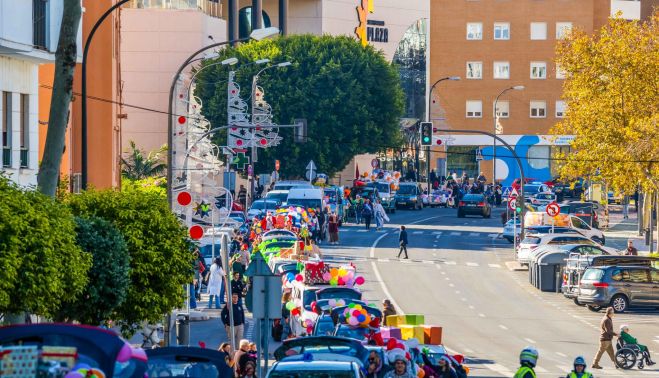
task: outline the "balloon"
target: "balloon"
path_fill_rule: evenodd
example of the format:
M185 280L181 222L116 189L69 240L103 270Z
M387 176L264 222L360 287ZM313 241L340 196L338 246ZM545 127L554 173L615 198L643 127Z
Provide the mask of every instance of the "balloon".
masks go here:
M297 274L295 277L295 279L299 282L303 281L303 277L302 274Z
M354 326L358 325L359 323L357 319L358 318L352 317L351 316L348 320L348 324Z
M294 309L295 307L295 306L294 302L290 301L286 303L286 309L290 311Z
M338 275L339 277L343 277L347 274L347 270L343 268L340 268L338 271Z
M334 299L329 299L328 302L329 306L333 307L337 305L337 301Z
M359 314L357 317L357 319L359 322L360 323L364 322L366 320L366 316L362 314Z
M352 316L357 317L361 314L360 311L355 309L356 310L354 310L351 312Z
M355 303L351 303L347 306L350 308L353 308L357 305Z
M340 271L336 268L332 268L330 271L331 276L333 277L337 277L339 272Z
M297 308L293 308L291 311L291 315L296 316L300 314L300 310Z
M355 304L354 308L358 310L362 310L362 306L359 304Z
M330 273L329 272L325 272L322 277L325 282L329 281L332 277Z
M295 277L296 276L292 273L288 273L287 276L286 275L288 281L293 281Z
M307 334L309 334L309 335L313 333L313 328L314 327L311 326L307 327Z
M337 280L337 284L341 286L345 285L345 281L344 280L342 277L339 277Z
M338 299L336 302L337 305L341 306L345 306L346 303L344 299Z
M337 278L333 277L335 278L332 278L329 282L331 286L337 286L338 282Z
M363 276L359 276L355 278L355 284L359 285L363 285L365 282L365 278L364 280Z

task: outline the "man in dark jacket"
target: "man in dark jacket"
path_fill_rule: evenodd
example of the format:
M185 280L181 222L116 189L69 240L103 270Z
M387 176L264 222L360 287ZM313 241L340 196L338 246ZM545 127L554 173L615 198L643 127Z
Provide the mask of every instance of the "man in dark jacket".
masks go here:
M383 324L388 326L387 321L387 316L396 315L397 313L394 307L389 299L385 299L383 302L383 309L382 313L383 319Z
M624 255L637 256L638 254L638 250L634 247L632 239L629 239L627 244L627 248L624 251Z
M601 322L600 326L601 332L600 337L599 348L593 361L591 368L596 369L602 369L599 363L601 357L605 352L608 354L615 366L617 368L612 342L613 337L619 335L614 332L613 327L612 318L615 310L611 307L607 307L605 315Z
M405 255L404 259L408 259L408 254L407 249L406 247L408 243L408 239L406 230L405 226L401 226L400 228L399 239L400 250L399 251L398 257L399 259L403 251L404 253L405 251Z
M238 303L239 297L238 293L232 292L232 299L231 303L234 323L234 328L235 332L234 337L234 345L238 346L240 341L243 336L245 319L244 310L242 305ZM231 336L230 322L229 307L229 303L227 303L221 312L221 319L225 327L227 335L230 339Z
M240 272L235 272L235 270L233 274L233 278L231 281L231 285L232 295L236 293L239 297L238 303L241 305L243 304L242 302L243 292L245 288L245 282L242 280Z

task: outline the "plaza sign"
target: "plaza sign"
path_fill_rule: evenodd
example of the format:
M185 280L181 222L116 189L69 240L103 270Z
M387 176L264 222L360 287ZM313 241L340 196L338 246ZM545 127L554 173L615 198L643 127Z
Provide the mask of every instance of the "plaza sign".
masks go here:
M385 26L385 22L381 21L368 19L368 14L374 12L374 0L360 0L360 5L356 7L359 24L357 28L355 28L355 33L357 37L361 42L364 47L370 42L388 43L388 30Z

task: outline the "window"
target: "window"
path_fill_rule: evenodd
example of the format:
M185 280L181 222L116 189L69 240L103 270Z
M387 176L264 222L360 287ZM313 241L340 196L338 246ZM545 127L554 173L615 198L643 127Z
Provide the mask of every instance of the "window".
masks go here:
M505 100L499 100L496 104L496 108L494 108L494 115L496 118L497 114L501 118L508 118L509 116L509 101Z
M565 71L561 69L559 65L557 63L556 65L556 69L555 76L556 74L556 79L565 79Z
M466 103L466 117L469 118L481 118L482 116L482 101L478 100L468 100Z
M473 22L475 23L467 23L467 40L482 40L482 23L478 22Z
M494 39L497 40L509 40L510 38L510 23L498 22L494 24Z
M508 62L499 62L495 61L493 64L493 77L496 79L509 79L510 77L510 63Z
M482 62L467 62L467 70L466 75L467 79L482 79Z
M564 101L556 101L556 112L555 114L556 118L564 118L565 115L566 105Z
M10 92L2 92L2 102L0 105L1 109L0 113L1 117L0 121L2 124L2 166L11 166L11 156L12 134L12 96Z
M531 101L530 104L530 117L533 118L545 118L546 116L546 102L544 101Z
M639 283L648 283L649 281L648 277L647 270L643 269L629 269L629 280L630 282Z
M546 63L544 62L531 62L531 76L530 74L531 79L546 79Z
M651 270L651 279L653 283L659 283L659 270Z
M571 31L572 27L572 22L557 22L556 25L556 39L562 39Z
M532 22L530 25L530 39L533 40L546 40L547 38L547 23L545 22Z
M29 95L25 94L20 94L20 121L19 125L20 129L20 142L21 146L20 161L20 167L27 167L28 165L29 132Z

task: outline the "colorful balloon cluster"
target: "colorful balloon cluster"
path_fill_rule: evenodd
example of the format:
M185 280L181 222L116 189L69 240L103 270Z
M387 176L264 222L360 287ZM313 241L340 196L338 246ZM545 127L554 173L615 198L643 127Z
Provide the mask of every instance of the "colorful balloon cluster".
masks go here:
M106 376L103 371L96 368L92 368L90 365L83 363L79 363L74 366L72 370L65 375L65 378L105 378Z
M350 266L347 267L335 268L330 269L330 271L323 274L323 279L331 285L334 286L341 286L352 287L356 285L362 285L365 283L365 279L361 276L356 276L355 273L354 268Z
M297 299L289 301L285 304L285 308L290 311L291 315L297 316L301 314L301 312L300 308L302 307L302 303L301 299L297 298Z
M351 303L344 311L342 315L345 319L346 323L352 326L357 327L368 327L372 320L371 315L360 304Z

